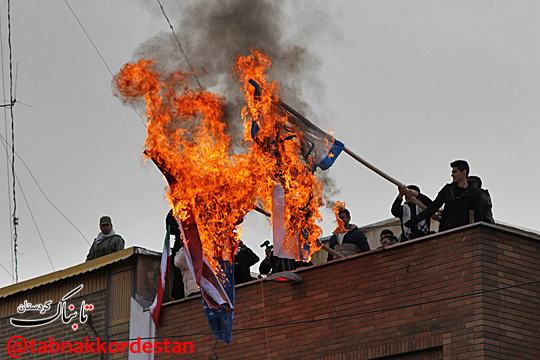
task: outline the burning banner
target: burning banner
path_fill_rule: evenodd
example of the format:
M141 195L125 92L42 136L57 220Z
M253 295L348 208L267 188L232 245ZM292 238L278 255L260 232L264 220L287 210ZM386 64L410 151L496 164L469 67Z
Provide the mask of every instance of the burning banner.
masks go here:
M278 100L272 110L281 109L278 114L285 117L285 123L282 134L277 133L276 137L270 140L270 144L278 144L282 142L295 141L299 144L300 157L305 165L303 171L313 173L317 167L325 170L332 166L334 162L344 148L344 144L330 135L322 131L287 105ZM283 176L281 165L275 177L276 181L273 188L272 209L274 255L281 258L296 259L308 261L311 253L309 241L298 241L299 237L308 240L309 235L305 230L299 233L289 225L290 220L286 215L287 201L285 196L286 192L284 186L288 181ZM251 128L251 137L255 143L263 147L265 143L259 135L261 125L266 123L264 114L260 114L256 121L252 119ZM262 88L254 79L249 79L249 83L254 87L254 100L260 103L262 95ZM277 163L280 164L280 158L279 145L269 155L275 157ZM307 208L306 217L311 212ZM317 246L322 247L321 243L317 241ZM298 249L293 248L298 243Z
M214 270L218 269L217 259L232 261L237 243L237 227L256 204L265 209L272 209L276 183L283 187L283 196L285 201L284 216L286 227L286 237L291 238L291 243L284 243L284 247L300 253L299 257L309 259L312 253L321 247L316 244L322 230L314 222L322 220L318 209L322 204L322 187L313 174L314 165L308 157L303 156L303 134L292 126L287 113L275 105L279 102L277 81L267 81L265 72L271 64L269 58L260 52L252 50L251 55L237 58L236 70L243 88L247 104L242 111L245 126L244 139L245 152L237 154L233 151L230 137L225 132L226 124L221 120L226 106L223 98L207 91L190 89L187 85L185 73L159 73L153 61L144 59L137 62L126 64L114 79L114 94L125 103L143 99L147 116L147 137L145 141L145 156L155 161L176 182L167 189L167 195L176 215L183 221L188 217L187 209L191 209L199 230L203 252ZM255 88L248 83L253 78L264 90L258 99L254 99ZM257 122L258 130L256 143L251 139L252 122Z
M278 85L276 81L268 81L265 72L271 65L270 59L261 52L252 50L250 56L238 56L235 67L247 104L241 112L245 130L243 144L234 144L226 133L226 123L222 120L226 105L224 98L205 90L188 88L186 74L182 72L161 73L153 60L142 59L135 63L127 63L113 79L114 94L125 104L143 102L145 107L147 130L144 155L155 162L168 180L167 196L182 230L184 242L191 262L190 269L202 291L203 297L209 308L233 311L234 295L228 296L223 285L232 283L223 270L223 262L233 263L239 237L239 227L246 214L256 206L274 211L273 225L276 230L275 240L281 242L279 255L308 261L313 253L322 246L318 241L322 230L314 222L322 220L318 208L323 205L322 186L313 173L317 166L323 167L320 154L335 159L340 152L320 152L321 145L314 146L314 137L303 131L289 111L283 107L278 97ZM327 139L321 147L330 149L337 143ZM246 149L243 153L232 149L239 145Z
M258 199L266 209L272 209L272 216L274 235L274 256L308 261L311 255L322 246L318 241L321 231L314 221L322 220L318 208L323 205L322 196L322 186L315 177L313 173L319 162L315 157L313 137L307 132L308 128L301 129L290 115L280 106L277 81L269 82L265 73L271 64L270 59L261 52L252 50L250 56L238 56L236 64L236 71L243 86L244 96L247 104L242 111L245 130L245 139L254 141L250 150L259 162L264 164L266 180L261 191L257 192Z

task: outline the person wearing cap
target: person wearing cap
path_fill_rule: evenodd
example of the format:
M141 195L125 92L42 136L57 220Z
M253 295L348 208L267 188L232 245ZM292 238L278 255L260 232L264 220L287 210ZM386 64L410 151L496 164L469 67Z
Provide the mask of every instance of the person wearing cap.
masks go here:
M102 216L100 219L100 232L94 241L91 247L87 256L86 261L92 260L124 249L125 243L124 239L120 235L115 233L110 216Z

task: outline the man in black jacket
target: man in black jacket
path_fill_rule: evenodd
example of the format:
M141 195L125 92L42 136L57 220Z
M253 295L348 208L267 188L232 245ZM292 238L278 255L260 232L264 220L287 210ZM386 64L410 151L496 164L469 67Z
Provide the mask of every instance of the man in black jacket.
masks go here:
M234 276L236 285L249 281L253 279L250 272L250 267L259 261L259 257L240 240L237 254L235 255L234 270Z
M442 231L465 225L469 223L470 210L474 210L474 222L482 221L483 214L482 210L481 195L479 189L467 183L467 177L469 174L469 166L467 162L463 160L456 160L450 164L452 171L453 182L444 186L439 192L436 198L428 208L405 223L404 225L408 227L414 226L423 220L428 218L432 215L443 205L444 205L439 231Z

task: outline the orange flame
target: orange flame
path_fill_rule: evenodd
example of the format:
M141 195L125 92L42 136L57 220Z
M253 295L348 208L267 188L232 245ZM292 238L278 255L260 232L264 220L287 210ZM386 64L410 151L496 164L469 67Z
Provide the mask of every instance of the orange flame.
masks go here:
M277 89L277 81L268 82L265 72L271 65L270 58L261 52L252 49L249 56L238 56L236 70L243 88L243 92L247 103L242 112L246 133L246 141L251 138L250 133L246 130L251 128L251 121L257 122L260 129L257 135L257 144L251 147L252 152L256 154L255 158L260 164L259 168L264 171L266 180L257 193L259 198L264 204L265 208L269 208L272 200L272 190L276 180L283 186L285 193L285 221L287 225L285 238L295 240L283 245L292 249L299 245L301 249L305 249L304 245L309 245L309 251L301 250L303 258L309 258L313 252L319 249L322 245L317 245L317 240L320 236L322 231L314 222L322 219L318 208L323 205L322 196L322 184L316 179L301 155L301 145L299 141L301 133L291 138L291 132L284 128L287 123L287 115L272 104L278 101ZM256 101L253 97L254 87L247 82L251 79L255 80L263 89L260 101Z
M216 271L217 259L232 260L239 240L239 225L247 213L252 210L255 204L260 204L267 209L271 209L273 186L277 180L285 188L287 235L297 239L300 246L310 245L310 251L304 250L304 254L307 258L321 246L316 244L322 230L314 222L321 219L318 207L322 205L322 185L317 181L300 155L300 145L297 137L285 141L287 117L273 105L277 99L278 86L276 81L268 81L265 72L271 65L270 59L260 52L252 50L251 55L237 58L236 68L247 104L242 111L245 129L244 137L248 145L247 153L235 154L231 149L231 139L225 132L225 124L222 119L225 102L222 97L204 90L193 90L188 87L185 73L162 74L157 71L152 60L143 59L135 63L127 63L113 79L115 95L124 103L144 99L147 117L147 137L145 141L145 155L160 163L165 171L176 180L167 190L167 196L175 214L185 220L187 207L191 208L198 225L204 253ZM253 87L247 83L250 78L256 80L264 89L261 99L253 99ZM256 144L251 141L251 121L257 121L260 127Z
M346 203L344 202L340 202L338 201L333 208L333 211L336 217L337 226L335 230L332 232L335 234L342 234L347 232L347 228L346 230L343 220L339 217L339 212L346 208Z

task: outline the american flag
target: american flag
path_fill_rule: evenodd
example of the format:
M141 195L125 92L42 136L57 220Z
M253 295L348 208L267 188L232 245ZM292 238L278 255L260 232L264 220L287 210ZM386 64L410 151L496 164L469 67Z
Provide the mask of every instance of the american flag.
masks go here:
M195 219L191 209L187 208L187 218L183 220L176 216L178 222L182 233L187 262L191 272L197 284L201 290L202 296L210 308L215 309L219 309L222 305L226 312L233 312L234 306L221 283L217 277L208 261L203 253L201 240Z

